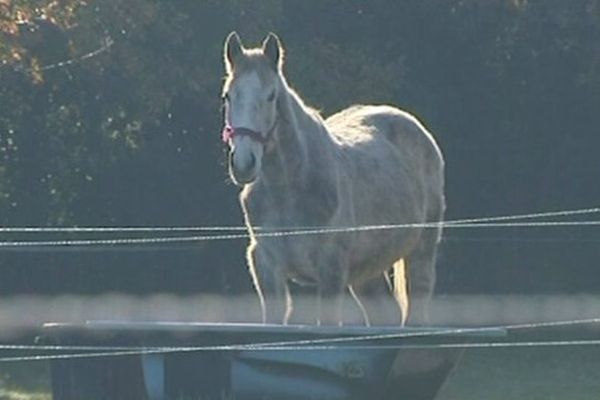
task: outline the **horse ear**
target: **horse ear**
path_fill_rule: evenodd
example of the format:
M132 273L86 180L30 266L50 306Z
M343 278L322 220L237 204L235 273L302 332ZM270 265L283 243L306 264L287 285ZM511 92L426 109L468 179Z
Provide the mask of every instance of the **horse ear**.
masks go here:
M283 55L284 51L280 39L275 34L271 32L267 36L264 40L262 46L263 53L266 55L269 60L272 67L276 70L281 69L283 62Z
M232 70L236 60L243 52L243 45L239 36L236 31L232 31L227 37L225 41L224 50L224 59L227 70L230 71Z

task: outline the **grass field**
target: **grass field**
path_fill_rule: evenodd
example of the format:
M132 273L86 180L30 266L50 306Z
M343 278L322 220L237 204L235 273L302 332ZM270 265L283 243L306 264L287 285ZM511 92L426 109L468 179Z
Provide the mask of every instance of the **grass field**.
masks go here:
M468 350L458 366L438 396L438 400L549 400L592 400L600 398L600 347L589 347L580 347L492 349L488 350Z

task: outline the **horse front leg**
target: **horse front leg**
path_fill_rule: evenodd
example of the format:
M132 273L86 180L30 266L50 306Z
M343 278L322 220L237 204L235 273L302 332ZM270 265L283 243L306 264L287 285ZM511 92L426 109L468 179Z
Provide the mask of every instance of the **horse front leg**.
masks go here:
M262 314L262 322L274 324L287 324L292 310L292 305L290 293L286 277L283 270L274 261L268 254L266 250L254 243L249 247L248 254L248 262L256 291L258 295Z
M263 323L278 324L283 323L285 326L288 322L292 311L292 301L287 281L279 270L267 267L260 270L259 274L260 286L263 299Z

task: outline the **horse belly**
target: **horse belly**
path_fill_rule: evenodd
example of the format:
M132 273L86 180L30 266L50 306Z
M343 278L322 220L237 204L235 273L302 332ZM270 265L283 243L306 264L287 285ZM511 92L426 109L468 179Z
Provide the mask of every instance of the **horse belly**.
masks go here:
M419 239L420 231L416 229L411 229L410 231L398 232L389 231L375 232L368 235L363 235L352 247L352 252L350 256L349 269L349 284L358 284L379 276L384 272L392 268L394 262L409 255Z
M315 285L319 277L318 268L320 256L322 250L317 241L308 236L305 237L293 235L288 237L272 238L261 239L258 244L259 247L263 246L264 250L271 255L270 260L273 265L268 268L276 268L281 270L286 278L293 280L298 283L308 285Z

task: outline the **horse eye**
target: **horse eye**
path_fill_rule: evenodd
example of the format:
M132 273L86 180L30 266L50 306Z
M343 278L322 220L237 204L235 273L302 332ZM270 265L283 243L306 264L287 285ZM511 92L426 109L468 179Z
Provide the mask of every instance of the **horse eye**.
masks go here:
M267 99L268 102L272 102L275 98L275 90L273 90L269 95Z

